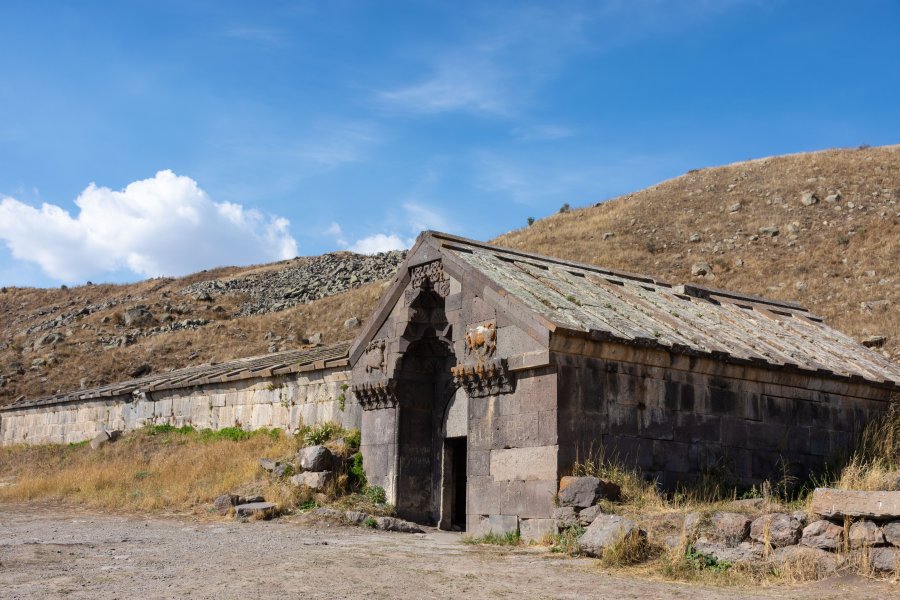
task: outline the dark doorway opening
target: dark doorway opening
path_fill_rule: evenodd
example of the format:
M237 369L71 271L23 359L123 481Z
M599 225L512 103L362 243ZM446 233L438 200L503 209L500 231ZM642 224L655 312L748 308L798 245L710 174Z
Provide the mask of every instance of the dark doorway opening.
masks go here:
M467 437L462 437L445 439L450 453L452 497L451 495L451 524L453 529L465 531L466 527L466 500L467 484L466 480L467 468Z

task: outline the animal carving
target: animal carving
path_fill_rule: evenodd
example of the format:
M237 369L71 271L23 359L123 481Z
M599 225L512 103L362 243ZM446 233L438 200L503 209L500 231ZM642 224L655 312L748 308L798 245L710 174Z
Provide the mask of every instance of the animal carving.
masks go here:
M368 345L365 357L365 370L367 374L375 370L383 372L386 370L385 342L382 340L377 340Z
M468 329L465 339L467 351L481 358L489 357L493 355L496 349L496 329L494 323L487 323L478 325Z

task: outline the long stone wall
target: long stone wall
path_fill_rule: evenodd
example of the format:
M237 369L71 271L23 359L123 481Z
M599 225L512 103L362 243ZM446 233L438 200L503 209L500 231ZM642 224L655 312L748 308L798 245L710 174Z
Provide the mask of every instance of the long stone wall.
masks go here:
M58 443L74 443L89 439L103 431L129 431L151 424L191 425L197 428L221 429L227 427L238 427L250 430L264 427L292 430L300 426L335 420L346 428L360 428L361 410L349 389L350 371L343 369L324 369L282 376L240 380L234 382L179 388L46 405L6 409L0 412L0 445Z
M864 426L889 407L891 390L869 384L840 381L832 378L737 365L616 344L587 344L573 352L553 355L558 369L560 414L561 466L563 471L576 460L601 449L653 475L668 489L706 470L722 470L746 486L781 477L785 468L800 479L824 466L827 460L848 452Z

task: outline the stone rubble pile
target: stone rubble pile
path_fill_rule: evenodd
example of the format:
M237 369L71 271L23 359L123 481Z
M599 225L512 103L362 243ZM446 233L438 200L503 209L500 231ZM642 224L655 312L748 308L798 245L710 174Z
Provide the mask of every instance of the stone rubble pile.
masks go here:
M243 316L275 312L333 295L364 284L390 278L405 258L406 251L392 251L370 255L362 255L346 252L334 253L293 261L283 268L262 271L231 279L202 281L188 286L182 290L182 294L207 301L224 294L245 294L250 297L240 308L239 314Z
M681 535L671 535L660 541L671 548L688 541L700 552L730 563L765 561L782 562L799 556L815 561L825 572L834 572L850 559L864 560L875 573L900 572L900 491L862 492L816 489L813 496L812 512L766 512L754 518L740 512L717 511L709 515L690 513L683 518ZM559 494L560 506L554 513L558 528L586 527L579 540L582 552L598 557L606 548L628 536L646 537L648 533L634 521L617 515L605 514L596 505L584 506L599 488L596 478L563 478L570 480ZM732 503L736 510L762 508L762 504L752 500ZM576 494L576 490L592 490L585 495Z

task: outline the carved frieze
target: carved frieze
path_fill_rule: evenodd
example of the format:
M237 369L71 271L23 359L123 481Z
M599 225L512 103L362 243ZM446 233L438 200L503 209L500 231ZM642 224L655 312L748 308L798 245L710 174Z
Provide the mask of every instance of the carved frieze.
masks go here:
M466 357L474 357L479 363L483 363L487 360L493 357L496 351L497 338L496 325L490 322L478 324L468 327L466 331L465 341Z
M395 407L398 401L396 393L396 382L390 379L386 379L381 381L356 385L352 386L352 391L363 410L370 410Z
M367 345L364 360L365 370L368 375L373 371L379 371L386 374L387 368L386 340L382 339L378 340L374 340Z
M513 392L515 388L515 381L504 360L495 360L497 359L473 365L460 364L451 369L454 384L463 387L471 398L491 396Z
M406 290L404 294L406 305L410 305L418 295L420 290L429 290L433 291L442 297L448 297L450 289L450 279L444 274L442 262L438 260L415 266L410 269L410 289Z

